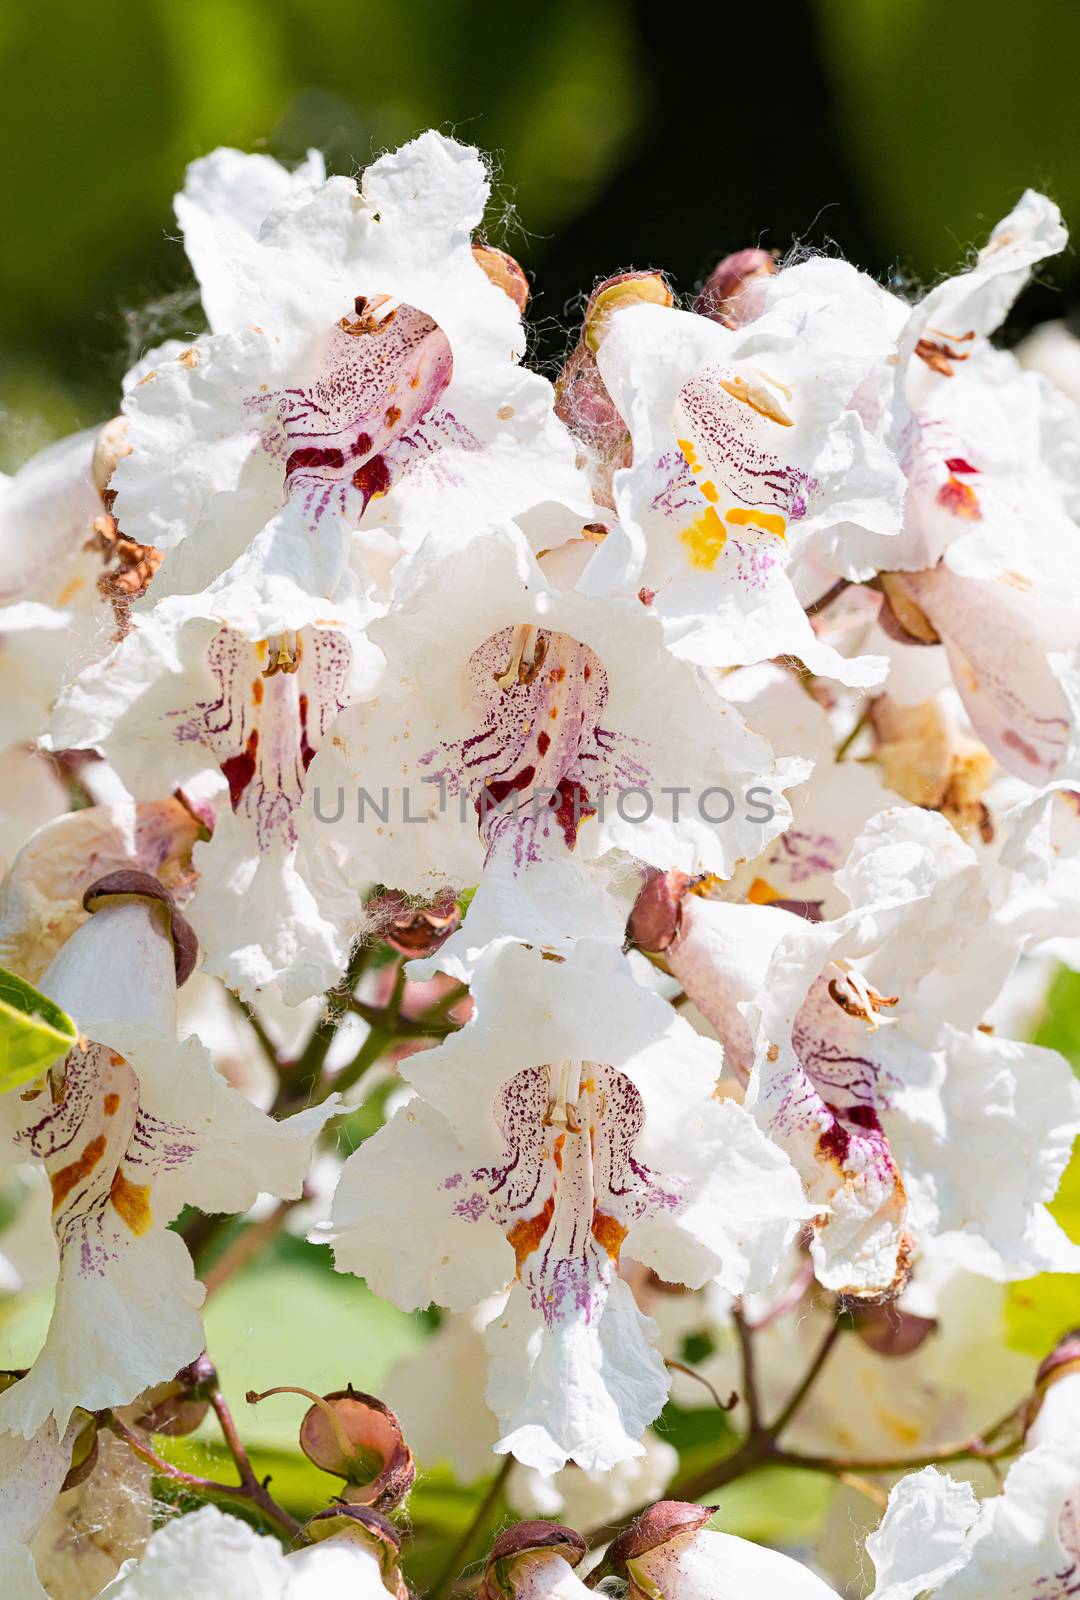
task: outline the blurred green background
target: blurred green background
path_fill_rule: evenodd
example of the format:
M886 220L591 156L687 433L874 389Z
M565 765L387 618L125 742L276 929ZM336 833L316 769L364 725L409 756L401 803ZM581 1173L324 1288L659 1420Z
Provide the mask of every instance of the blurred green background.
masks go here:
M3 250L0 254L0 464L9 468L50 436L108 413L123 367L164 334L197 332L201 321L172 221L171 198L188 160L223 141L296 159L312 143L325 149L335 170L348 172L430 124L455 132L495 155L499 175L489 228L534 274L537 357L558 361L579 293L597 276L631 265L665 265L688 292L723 251L751 242L836 248L877 274L919 283L954 265L1029 183L1048 189L1074 224L1080 221L1080 7L1067 0L803 0L686 13L648 0L554 0L530 10L469 0L407 0L392 7L353 0L49 0L34 6L9 0L0 11ZM1052 265L1023 305L1017 326L1067 312L1080 286L1074 254Z

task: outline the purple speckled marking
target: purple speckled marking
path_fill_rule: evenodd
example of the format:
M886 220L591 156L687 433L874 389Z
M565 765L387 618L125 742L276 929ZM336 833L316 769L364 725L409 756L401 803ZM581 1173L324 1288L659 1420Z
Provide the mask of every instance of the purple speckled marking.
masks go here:
M793 522L806 516L809 497L817 485L804 470L784 460L772 446L788 431L724 389L723 382L737 376L733 368L716 366L703 369L682 388L676 407L677 425L681 431L683 419L710 477L743 507L778 510Z
M264 436L264 446L284 464L284 494L297 497L313 529L332 505L344 513L351 502L359 501L357 515L362 517L372 499L387 494L411 463L447 447L477 449L475 436L438 403L451 381L453 362L448 339L432 319L410 305L400 305L386 317L364 315L364 306L358 301L359 320L344 319L329 332L317 375L311 383L249 398L249 409L273 413L272 425Z
M295 841L293 815L303 797L306 772L329 727L347 703L346 686L352 653L345 635L329 629L310 628L297 635L298 669L262 677L267 655L232 629L223 629L210 641L206 662L220 689L216 698L168 714L176 720L172 733L178 741L199 743L211 753L228 781L233 810L253 823L259 849L265 851L277 840L291 846Z
M43 1162L53 1188L53 1225L60 1251L61 1273L72 1268L86 1276L105 1277L132 1235L131 1227L111 1199L118 1175L130 1185L151 1188L157 1175L177 1169L191 1159L196 1150L194 1131L163 1121L140 1106L138 1077L124 1059L103 1045L91 1044L87 1050L73 1050L64 1061L62 1079L52 1074L49 1086L24 1102L24 1122L15 1135L15 1143Z
M904 1187L879 1116L889 1108L889 1085L894 1078L880 1046L887 1037L887 1023L875 1034L863 1020L846 1012L829 993L829 970L817 978L792 1027L794 1058L766 1071L765 1098L773 1107L773 1125L777 1136L793 1145L803 1174L831 1166L835 1176L834 1182L859 1195L869 1217L886 1207L899 1216L904 1206Z
M834 837L825 833L812 833L793 827L777 838L767 859L766 868L770 873L770 882L778 878L781 885L800 886L821 874L830 877L844 861L844 852Z
M609 690L606 672L594 651L563 634L531 629L531 660L505 689L496 682L513 657L516 630L508 627L486 640L470 657L469 672L478 730L465 739L426 752L419 760L451 795L466 794L477 813L481 836L489 850L506 830L514 830L514 857L517 868L540 859L543 840L558 828L568 848L574 848L580 823L595 813L597 796L615 788L647 783L648 768L631 753L640 743L600 725Z
M633 1223L648 1215L678 1208L683 1179L667 1176L663 1183L632 1155L645 1116L640 1095L630 1079L610 1067L582 1063L581 1090L576 1106L579 1129L563 1129L547 1121L552 1088L546 1067L524 1068L504 1085L495 1107L495 1119L504 1140L503 1156L496 1165L471 1172L472 1195L454 1200L452 1214L475 1221L484 1215L507 1234L517 1251L519 1277L549 1328L578 1316L588 1321L599 1314L617 1269L618 1245Z

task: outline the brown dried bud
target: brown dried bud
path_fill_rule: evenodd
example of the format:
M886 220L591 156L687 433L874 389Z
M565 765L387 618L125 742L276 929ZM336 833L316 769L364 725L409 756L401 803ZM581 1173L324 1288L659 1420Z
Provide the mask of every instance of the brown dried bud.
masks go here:
M134 897L148 899L161 904L167 912L167 924L173 946L177 988L181 987L194 970L198 954L198 941L191 926L176 910L172 895L157 878L151 874L132 869L120 869L102 877L88 887L83 896L83 908L93 914L108 900L117 897Z
M247 1398L253 1404L274 1394L297 1393L313 1401L301 1424L298 1443L317 1468L345 1480L344 1502L387 1513L399 1506L411 1490L415 1477L415 1463L393 1412L378 1399L350 1388L320 1396L301 1387L283 1386L257 1394L249 1391Z
M460 924L462 912L451 890L447 891L428 905L412 905L400 891L392 890L367 902L366 909L373 930L381 941L402 954L412 958L426 957L435 953Z
M73 1443L70 1468L61 1487L61 1492L74 1488L88 1478L97 1463L98 1455L98 1418L94 1415L77 1407L75 1415L81 1425Z
M678 936L681 922L683 899L696 880L679 870L664 872L647 868L646 880L628 919L628 933L633 942L641 949L649 953L658 954L668 949Z
M498 248L481 242L472 244L472 254L488 279L505 293L517 307L519 313L524 313L530 296L530 287L524 270L512 256Z
M775 253L756 247L741 249L723 258L713 270L694 303L694 311L729 328L735 328L755 319L759 311L756 301L759 297L752 292L752 286L775 274L777 270Z
M555 1523L541 1520L527 1520L512 1525L501 1532L492 1545L483 1579L477 1593L476 1600L504 1600L515 1595L514 1570L516 1563L527 1557L547 1555L560 1558L572 1567L576 1567L587 1552L586 1542L576 1531Z
M885 1357L904 1357L916 1351L937 1328L937 1320L902 1311L894 1304L886 1304L860 1306L852 1310L855 1331L863 1343L876 1354Z
M645 1555L675 1538L697 1532L707 1524L718 1508L677 1501L662 1501L647 1509L611 1543L607 1556L607 1564L621 1576L626 1576L626 1564Z

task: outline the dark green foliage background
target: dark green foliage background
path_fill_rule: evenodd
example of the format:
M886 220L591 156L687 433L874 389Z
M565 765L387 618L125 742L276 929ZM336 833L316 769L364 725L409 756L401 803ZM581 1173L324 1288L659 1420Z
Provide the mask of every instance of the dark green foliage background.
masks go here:
M429 124L455 131L493 153L498 176L489 230L523 259L536 280L537 355L552 362L560 355L576 297L595 277L628 265L666 265L688 291L722 251L745 244L834 246L877 273L924 280L953 265L1028 183L1048 188L1074 222L1080 212L1080 6L1060 0L786 0L700 9L606 0L550 0L533 8L472 0L77 0L8 0L0 9L0 146L3 150L3 249L0 253L0 465L10 468L52 434L107 413L122 368L161 334L197 332L201 321L172 223L170 199L187 161L222 141L296 158L312 143L325 148L336 171L351 171ZM1064 313L1079 286L1075 257L1067 257L1026 300L1022 321Z

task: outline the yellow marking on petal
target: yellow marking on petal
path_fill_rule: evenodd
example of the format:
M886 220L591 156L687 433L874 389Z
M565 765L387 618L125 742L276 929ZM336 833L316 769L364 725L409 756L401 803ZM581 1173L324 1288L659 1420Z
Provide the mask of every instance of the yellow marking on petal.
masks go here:
M691 472L696 473L700 470L701 465L693 441L679 438L677 443L686 460Z
M757 527L782 539L786 538L786 519L782 514L763 511L755 508L731 507L725 513L725 521L734 526L746 526Z
M120 1107L121 1101L120 1094L113 1092L105 1094L103 1105L104 1112L106 1116L114 1116Z
M113 1179L109 1197L118 1214L136 1236L146 1233L152 1225L153 1217L149 1201L150 1186L131 1183L118 1168Z
M720 379L720 385L728 394L741 403L745 404L762 416L783 426L789 427L793 425L793 419L786 414L764 384L748 382L741 374L728 379Z
M714 483L710 480L706 480L699 485L702 494L707 501L711 504L715 503L719 498L719 491Z
M783 894L762 878L757 876L749 887L746 898L749 903L757 905L766 905L783 898Z
M62 589L56 600L56 606L61 609L66 606L79 590L84 587L85 581L82 577L73 577Z
M710 570L715 567L727 541L727 532L721 520L712 506L707 506L703 512L679 532L679 537L686 548L690 565L703 570Z

